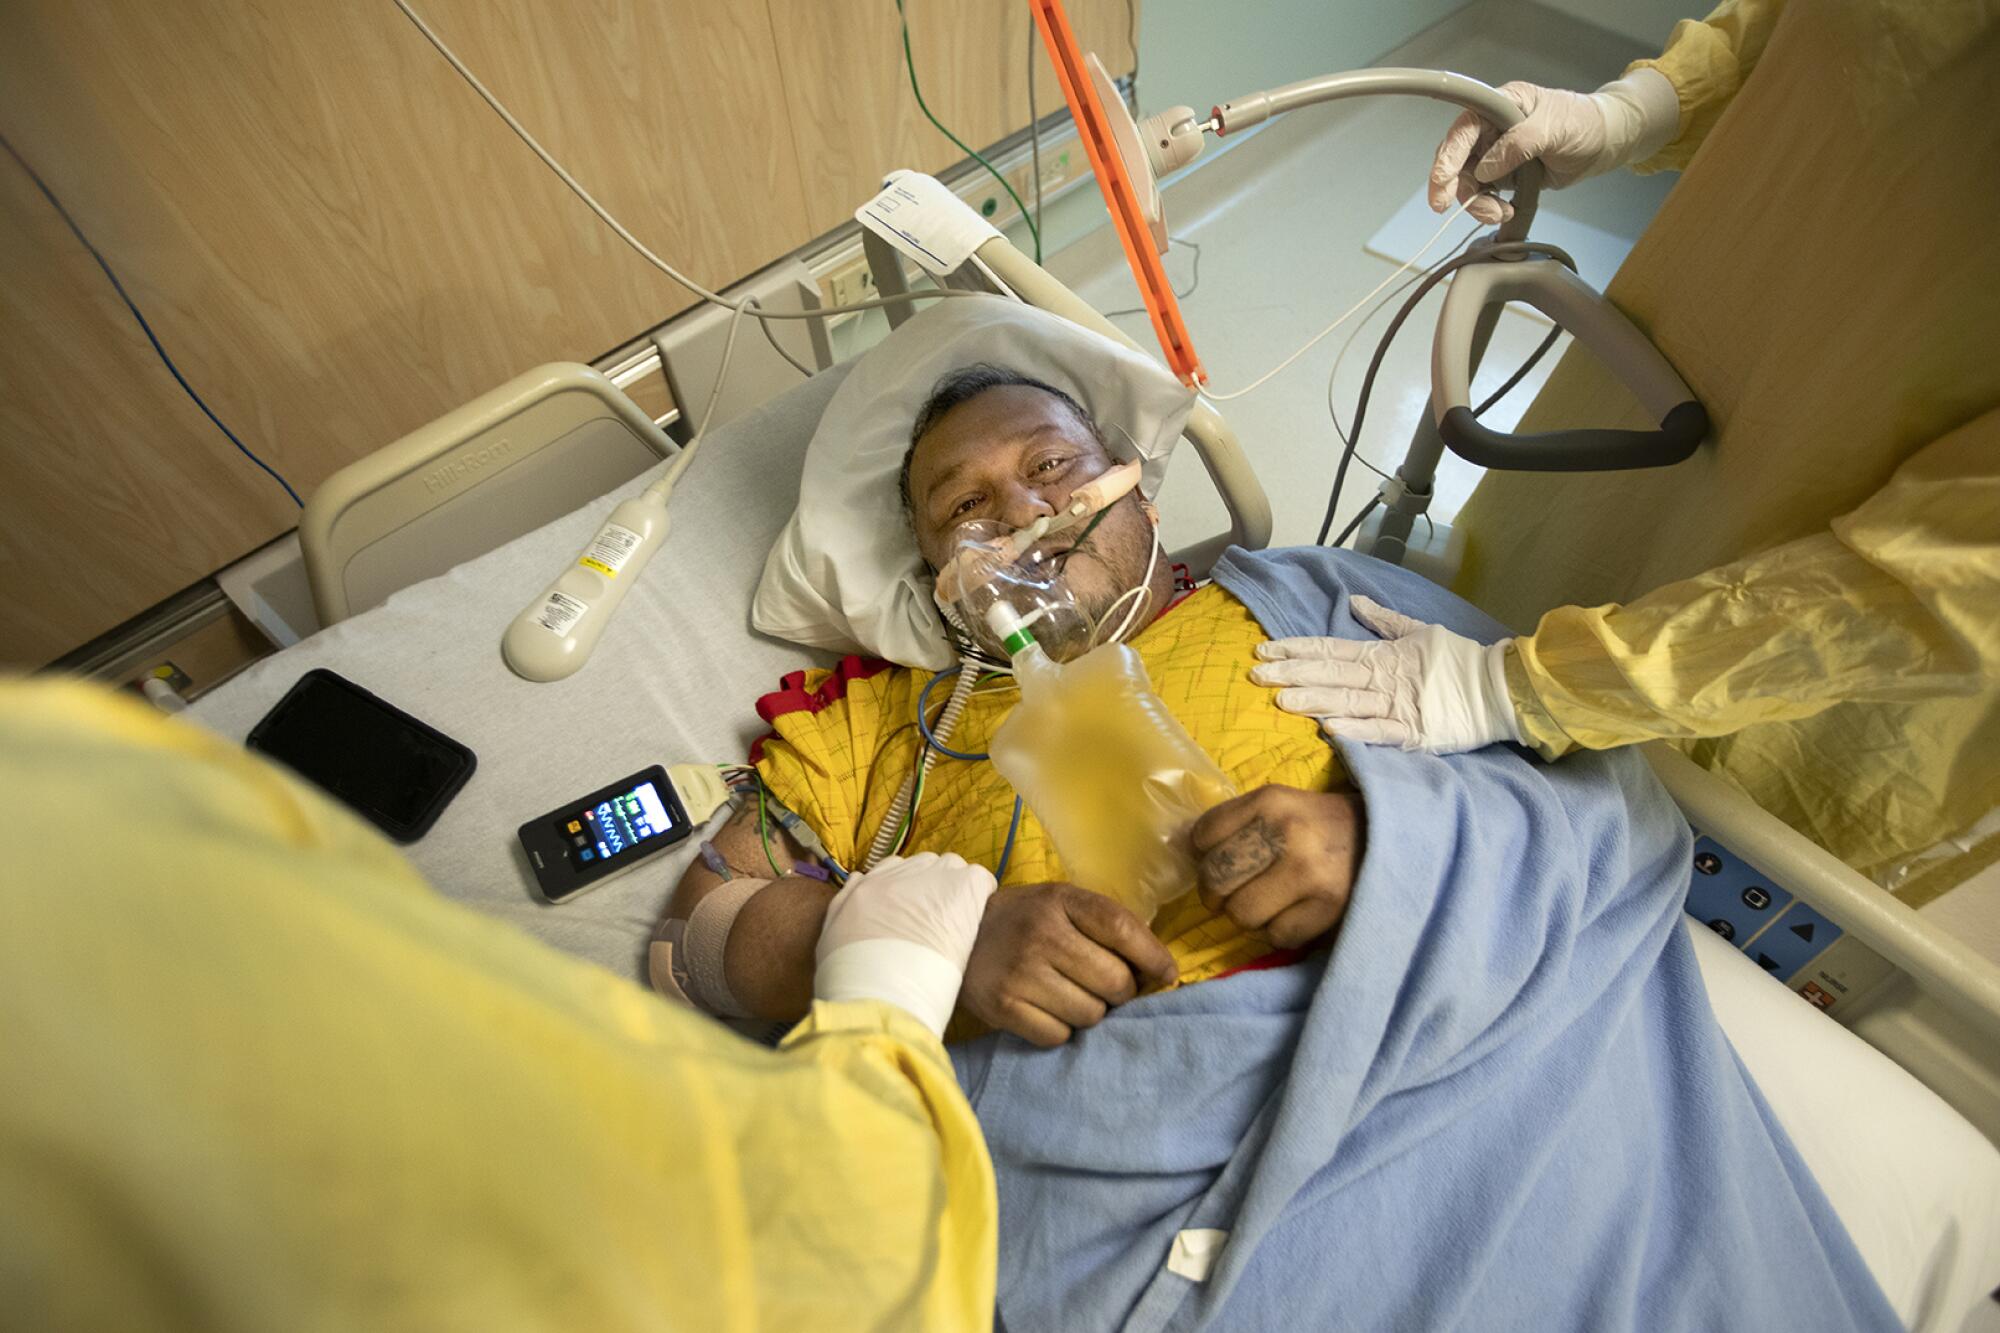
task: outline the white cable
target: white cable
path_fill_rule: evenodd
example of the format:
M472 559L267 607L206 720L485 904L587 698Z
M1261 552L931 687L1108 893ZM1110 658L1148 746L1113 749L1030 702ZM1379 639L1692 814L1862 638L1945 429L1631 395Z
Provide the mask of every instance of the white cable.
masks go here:
M1124 642L1141 608L1149 604L1152 593L1151 587L1161 548L1157 530L1155 526L1146 571L1140 583L1120 595L1106 611L1105 618L1107 622L1117 609L1128 597L1135 599L1124 620L1107 642ZM1093 634L1092 647L1096 646L1096 638Z
M1419 250L1384 279L1373 289L1285 359L1243 388L1224 393L1204 391L1201 396L1211 402L1227 401L1247 395L1287 368L1364 307L1427 254L1466 207L1469 201L1461 201L1445 218L1438 228Z
M1143 585L1136 585L1118 595L1106 609L1104 616L1092 633L1089 646L1094 649L1104 643L1119 641L1122 630L1108 637L1103 635L1103 630L1126 604L1138 594L1148 591Z
M816 372L814 368L807 365L791 354L777 339L769 320L759 318L759 326L768 344L774 352L802 374L805 378L810 379ZM747 297L745 302L753 307L753 313L761 314L761 306L754 297Z
M738 312L754 302L748 297L733 301L699 284L662 259L640 241L583 187L541 144L405 0L393 2L458 73L572 192L637 253L674 281L706 301ZM757 319L816 319L835 314L877 309L918 299L958 297L979 294L956 289L936 288L848 304L796 312L752 310Z
M656 495L663 500L671 496L674 488L706 437L709 425L719 404L744 314L754 306L754 298L746 298L744 304L737 307L729 322L727 334L716 376L706 404L693 436L661 477L648 488L648 493Z
M1374 317L1394 302L1406 288L1429 274L1427 269L1384 297L1372 307L1350 331L1337 352L1328 376L1327 401L1329 415L1336 432L1345 446L1349 443L1348 434L1339 419L1334 395L1339 371L1357 339ZM1485 224L1476 223L1473 229L1453 244L1439 263L1445 262L1485 230ZM1389 480L1391 474L1362 455L1356 445L1351 455L1354 461L1385 480Z

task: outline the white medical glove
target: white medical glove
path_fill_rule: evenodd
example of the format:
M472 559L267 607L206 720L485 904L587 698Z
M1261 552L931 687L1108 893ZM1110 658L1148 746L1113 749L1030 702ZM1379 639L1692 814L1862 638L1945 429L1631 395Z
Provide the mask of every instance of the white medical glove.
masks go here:
M1523 740L1504 680L1505 641L1487 646L1438 626L1415 620L1356 594L1350 604L1356 618L1383 638L1379 642L1313 637L1288 638L1259 645L1256 655L1265 660L1250 673L1258 684L1284 686L1275 697L1280 709L1316 718L1330 736L1441 754L1469 751L1495 742Z
M950 1017L987 902L997 885L991 872L956 855L925 852L908 858L889 858L871 871L853 874L830 904L816 953L814 997L830 1001L881 1000L907 1011L941 1037Z
M1640 69L1588 95L1513 81L1499 88L1522 110L1526 118L1503 134L1489 120L1467 110L1452 123L1436 152L1428 189L1431 209L1443 213L1456 201L1469 201L1467 212L1482 222L1494 225L1512 216L1512 206L1483 191L1532 159L1542 162L1546 187L1556 189L1652 156L1673 139L1679 129L1679 99L1672 82L1654 68Z

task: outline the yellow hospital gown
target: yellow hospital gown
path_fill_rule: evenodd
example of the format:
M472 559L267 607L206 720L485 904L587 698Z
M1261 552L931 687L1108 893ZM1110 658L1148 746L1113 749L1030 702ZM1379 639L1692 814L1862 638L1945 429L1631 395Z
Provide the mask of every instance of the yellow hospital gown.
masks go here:
M818 832L835 858L850 867L867 847L917 756L921 739L913 723L918 696L929 674L851 658L835 671L797 672L758 706L776 734L761 743L757 767L774 794ZM1249 681L1255 646L1267 638L1248 610L1223 589L1213 584L1190 595L1132 641L1165 705L1242 792L1272 783L1324 792L1344 780L1337 757L1311 720L1278 711L1270 690ZM940 759L927 779L907 851L951 851L990 868L999 865L1015 794L990 763ZM1161 910L1153 928L1174 955L1183 984L1211 978L1270 954L1272 949L1205 907L1191 890ZM1033 813L1024 811L1003 884L1030 884L1065 878L1055 850ZM953 749L980 753L1016 697L1011 685L973 694L949 743ZM932 713L941 711L950 686L941 684L930 699Z
M1991 4L1880 0L1728 0L1704 20L1680 22L1654 67L1677 89L1680 135L1641 169L1684 168L1683 175L1607 290L1678 368L1717 422L1714 441L1678 467L1597 474L1489 473L1462 512L1469 557L1458 591L1517 629L1539 624L1509 659L1509 688L1529 738L1546 756L1664 736L1851 865L1920 905L2000 857L2000 836L1982 836L2000 802L2000 237L1991 209L2000 165L2000 18ZM1629 395L1590 354L1573 350L1557 367L1522 428L1636 424Z
M237 746L97 689L0 682L0 805L15 833L0 908L0 1321L19 1329L516 1329L983 1328L991 1325L996 1257L994 1182L984 1143L940 1044L922 1025L884 1004L820 1004L777 1052L437 896L374 830Z

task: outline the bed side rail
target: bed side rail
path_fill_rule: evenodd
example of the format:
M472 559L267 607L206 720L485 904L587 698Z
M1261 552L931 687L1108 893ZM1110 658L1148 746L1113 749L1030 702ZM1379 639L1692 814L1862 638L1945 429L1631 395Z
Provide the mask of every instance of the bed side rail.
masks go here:
M1842 1016L1851 1029L1917 1076L1994 1140L2000 1143L2000 968L1759 806L1730 783L1706 771L1668 744L1655 742L1642 747L1648 761L1690 823L1815 908L1902 973L1870 991Z

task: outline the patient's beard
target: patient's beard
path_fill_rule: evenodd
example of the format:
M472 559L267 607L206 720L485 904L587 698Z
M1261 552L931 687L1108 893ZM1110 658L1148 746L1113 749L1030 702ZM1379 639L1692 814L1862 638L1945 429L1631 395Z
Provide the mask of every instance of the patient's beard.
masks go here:
M1064 560L1062 579L1079 606L1107 639L1116 627L1101 624L1122 595L1146 578L1155 529L1134 496L1127 496ZM1144 626L1163 608L1153 604L1157 594L1138 596L1142 606L1133 621L1134 629ZM1117 609L1117 616L1122 622L1134 599L1129 598Z

